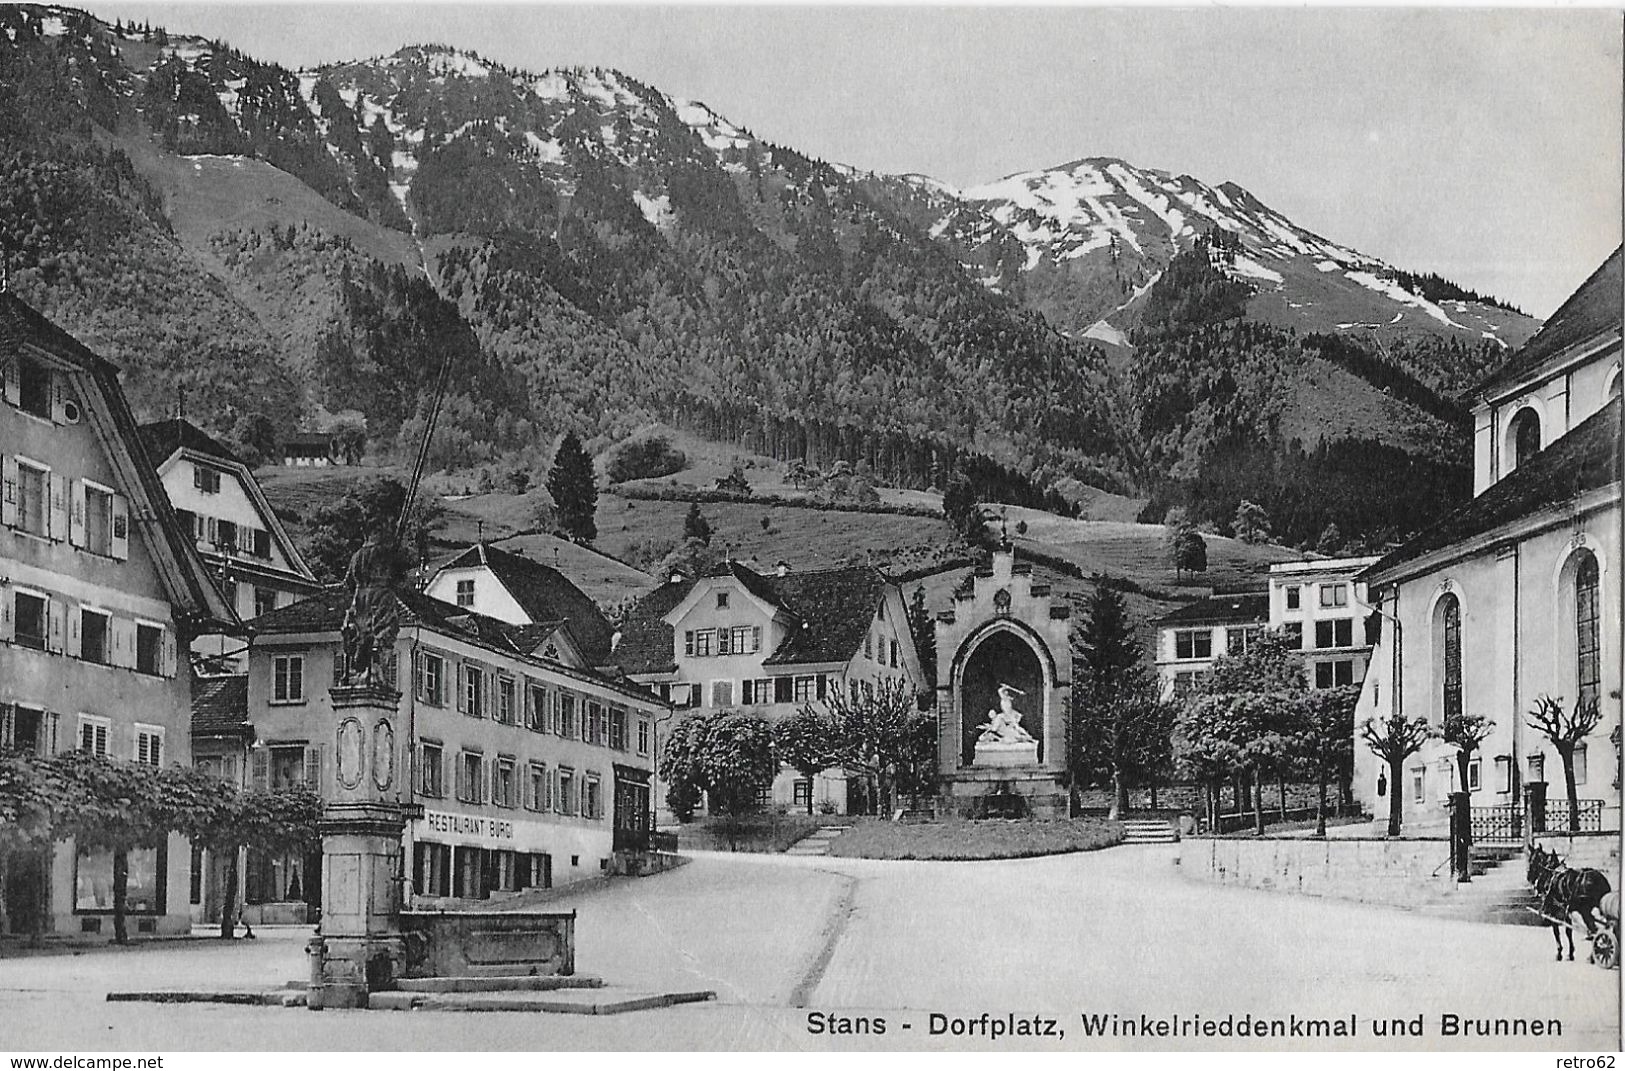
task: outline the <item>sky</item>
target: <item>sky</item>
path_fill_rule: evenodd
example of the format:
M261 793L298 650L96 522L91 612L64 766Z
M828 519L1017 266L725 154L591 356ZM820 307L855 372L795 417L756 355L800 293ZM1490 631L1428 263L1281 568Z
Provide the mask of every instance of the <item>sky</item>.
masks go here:
M1411 271L1433 271L1545 318L1621 243L1622 16L1619 11L1574 9L1092 8L1069 6L749 6L145 3L86 3L101 18L139 19L225 41L260 59L297 67L384 54L410 43L443 43L530 71L563 65L610 66L676 97L697 99L766 140L867 170L923 173L963 187L1088 156L1112 156L1216 184L1232 180L1301 226Z

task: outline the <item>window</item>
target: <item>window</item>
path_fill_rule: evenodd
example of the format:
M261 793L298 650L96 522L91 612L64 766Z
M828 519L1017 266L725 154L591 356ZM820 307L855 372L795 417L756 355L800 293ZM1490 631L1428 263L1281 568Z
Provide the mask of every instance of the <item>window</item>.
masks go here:
M138 623L136 630L136 671L156 675L161 672L161 649L163 630L157 626Z
M47 715L43 709L0 703L0 749L7 749L43 755L49 753L48 740L54 733L47 732Z
M535 732L545 732L547 727L548 703L548 693L539 685L532 683L526 683L526 728Z
M793 682L794 692L794 702L801 704L808 703L819 697L817 685L819 678L813 675L804 675L795 677Z
M567 767L559 767L559 789L554 810L567 815L574 815L577 810L577 802L575 792L575 779L573 770Z
M304 701L304 657L297 655L273 657L273 678L272 703L300 703Z
M253 612L256 617L272 612L276 609L277 598L276 591L255 586L254 591Z
M1418 805L1426 802L1426 766L1418 766L1411 769L1412 791L1412 801Z
M585 738L587 742L597 745L602 745L606 740L605 711L601 704L594 702L589 702L587 706L588 714L587 718Z
M1467 790L1471 792L1481 789L1481 760L1475 757L1469 761L1467 773L1468 781Z
M1285 587L1285 608L1288 610L1297 610L1301 608L1301 588L1297 585L1289 585Z
M271 556L270 534L268 530L256 528L252 530L251 552L254 557L268 560Z
M473 607L475 600L475 579L460 579L456 581L456 605L463 607Z
M1577 704L1595 702L1599 699L1600 677L1599 603L1599 567L1596 557L1588 550L1580 550L1575 572L1575 618L1577 665Z
M216 528L215 546L219 549L229 553L235 553L238 548L238 528L235 523L224 520L218 520Z
M1541 431L1539 418L1533 409L1524 408L1512 419L1513 459L1513 468L1520 467L1541 450Z
M438 799L444 795L443 772L443 746L438 742L423 741L420 748L420 760L421 766L420 787L422 795Z
M483 802L484 766L483 756L480 752L464 751L459 755L456 773L456 797L459 801L477 804Z
M142 915L155 915L164 913L164 874L167 867L167 851L161 846L130 849L126 855L126 877L125 908L129 913ZM113 860L111 849L81 847L77 854L76 863L74 907L76 911L95 913L113 911Z
M730 593L726 591L717 591L715 594L715 607L718 609L728 609L730 601Z
M451 892L451 847L446 845L420 841L414 844L414 859L415 892L420 895L434 897L449 897Z
M574 738L576 734L576 700L574 695L562 692L558 696L558 735L567 738Z
M1545 782L1544 765L1544 755L1539 753L1528 756L1528 782Z
M888 640L889 650L889 664L891 668L898 668L898 645L896 639Z
M218 470L194 463L193 469L194 487L202 492L211 494L218 493L220 489L220 474Z
M425 653L420 657L420 690L419 697L427 704L439 707L445 705L443 684L444 678L444 659L437 655Z
M1301 649L1303 645L1303 623L1300 621L1287 623L1282 626L1283 635L1291 649Z
M1256 627L1234 627L1226 629L1226 654L1233 656L1242 654L1249 650L1260 634L1260 630Z
M1346 607L1348 603L1348 585L1341 583L1320 585L1319 592L1319 605L1324 608L1337 608Z
M590 819L601 819L603 815L601 784L600 778L596 775L588 773L583 788L583 816Z
M1494 760L1496 783L1495 791L1503 794L1511 791L1511 760L1509 755L1498 755Z
M1355 684L1353 676L1354 662L1349 659L1341 659L1315 663L1315 688L1323 689Z
M506 677L499 677L497 683L497 721L503 724L512 725L515 721L516 714L517 686L514 679Z
M753 654L759 652L761 630L759 626L736 626L729 630L729 642L728 649L733 654Z
M154 766L162 766L164 730L160 727L137 724L135 728L135 745L133 758L136 763Z
M686 632L686 653L691 656L698 657L709 657L715 652L716 630L712 629L701 629Z
M48 628L48 601L45 597L18 591L14 599L14 641L20 645L40 650L45 650Z
M1207 659L1212 657L1212 632L1208 629L1175 631L1175 654L1177 659Z
M483 670L473 666L465 666L463 670L464 682L464 712L475 717L483 717L485 696L485 679Z
M711 690L711 707L727 707L732 705L732 682L728 680L712 681Z
M112 542L114 507L114 497L110 491L85 484L84 489L85 511L84 550L104 556L112 556Z
M49 536L49 508L48 499L50 479L49 470L26 463L19 460L17 464L16 505L16 526L25 532L42 537Z
M613 750L624 751L628 749L628 712L621 709L612 709L610 714L609 729L609 745Z
M108 754L111 719L89 715L79 715L79 750L103 756Z
M741 681L741 702L746 705L756 705L772 703L774 699L774 681L770 678L758 678Z
M1198 672L1179 672L1174 674L1173 683L1173 693L1176 698L1182 699L1192 694L1200 684L1205 674Z
M515 806L515 759L508 756L499 756L496 761L493 774L491 803L500 807L511 808Z
M649 755L650 749L651 725L649 719L640 717L637 721L637 745L636 750L639 755Z
M811 807L813 780L805 778L798 778L793 783L793 807L799 810L807 809Z
M863 653L866 659L873 660L873 638L872 633L865 633Z
M1446 594L1441 601L1440 609L1442 626L1442 681L1441 686L1442 716L1446 719L1461 713L1463 708L1462 687L1460 602L1454 594Z
M1573 753L1573 767L1576 786L1585 785L1587 778L1587 747L1583 742L1575 746Z
M1343 648L1353 646L1353 618L1336 618L1338 619L1315 621L1315 646L1320 649L1333 648Z
M49 420L52 415L51 394L52 374L49 368L35 361L21 357L18 362L19 406L28 413Z

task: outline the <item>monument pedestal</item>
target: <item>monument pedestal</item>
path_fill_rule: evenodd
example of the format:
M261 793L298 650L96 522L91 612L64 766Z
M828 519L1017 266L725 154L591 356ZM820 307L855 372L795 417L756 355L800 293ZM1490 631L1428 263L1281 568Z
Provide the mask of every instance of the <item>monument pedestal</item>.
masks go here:
M374 683L335 686L330 693L337 722L334 791L319 823L322 840L322 920L310 945L312 981L306 1002L311 1009L366 1007L371 990L390 988L405 969L405 951L399 921L401 907L403 811L385 792L393 793L395 778L395 743L392 723L400 693Z
M977 742L974 747L972 766L979 768L994 767L1038 766L1038 746L1036 741L1025 742Z

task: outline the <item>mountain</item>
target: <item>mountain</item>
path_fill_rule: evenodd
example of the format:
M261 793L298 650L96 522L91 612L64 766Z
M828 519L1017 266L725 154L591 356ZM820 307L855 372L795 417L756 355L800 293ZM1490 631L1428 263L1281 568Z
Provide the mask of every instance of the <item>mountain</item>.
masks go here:
M1302 331L1344 332L1387 338L1427 334L1464 342L1487 340L1514 347L1531 335L1539 322L1504 305L1434 277L1419 277L1301 228L1232 181L1214 187L1190 176L1143 168L1112 158L1087 158L1049 169L1025 172L961 191L923 175L863 176L860 180L950 249L988 287L1017 297L1070 334L1121 345L1135 323L1146 292L1174 255L1206 234L1223 233L1233 249L1225 270L1255 289L1246 311L1248 318Z
M961 192L926 177L863 174L763 140L715 112L608 69L512 70L459 50L427 45L309 71L290 71L218 43L49 6L0 5L0 235L17 292L125 367L130 396L147 417L185 413L238 444L273 437L277 429L361 417L375 450L409 457L448 370L431 465L541 468L565 428L601 448L656 420L777 457L865 463L879 480L917 487L965 474L985 498L1060 506L1050 487L1067 480L1164 496L1214 451L1244 443L1279 452L1313 437L1392 440L1404 451L1446 459L1466 441L1451 396L1534 322L1435 279L1414 277L1301 230L1233 185L1212 188L1112 161L1086 161ZM1254 327L1182 321L1177 309L1206 308L1212 273L1229 282L1223 315ZM1137 383L1122 355L1135 337L1160 375Z

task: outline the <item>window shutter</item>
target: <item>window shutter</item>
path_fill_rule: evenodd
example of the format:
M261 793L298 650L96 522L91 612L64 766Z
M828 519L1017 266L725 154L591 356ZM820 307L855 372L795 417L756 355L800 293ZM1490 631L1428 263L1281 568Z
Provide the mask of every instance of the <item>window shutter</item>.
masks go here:
M18 490L18 466L15 456L5 454L0 466L3 471L3 485L0 485L0 521L9 526L15 526L17 522ZM12 380L8 378L7 383L9 389Z
M0 381L3 381L4 395L6 401L13 406L20 406L21 402L20 385L20 369L17 358L13 355L0 356Z
M4 581L0 579L0 642L11 642L14 638L14 593Z
M459 800L463 800L467 797L466 784L466 777L467 761L460 753L454 761L454 795Z
M51 413L53 422L59 424L66 424L70 422L67 415L67 409L70 398L68 381L66 376L60 373L51 373Z
M69 521L70 481L63 475L53 472L48 477L48 503L49 507L48 534L51 539L64 542L69 536Z
M119 560L127 560L129 556L129 510L127 497L115 493L112 497L112 517L110 547L112 557Z
M263 747L258 747L251 750L250 755L250 786L254 791L265 792L269 790L269 750Z
M323 748L319 745L305 747L303 759L303 776L308 787L314 792L324 794L323 773Z
M465 669L462 662L458 662L456 669L456 709L461 713L467 713L467 702L465 676Z
M66 622L66 607L62 599L58 597L47 598L48 630L46 640L47 650L57 653L62 653L65 646Z
M86 489L83 481L75 479L71 484L71 494L68 535L69 541L74 547L83 547L86 542Z
M80 606L72 600L64 599L66 626L65 653L70 657L80 657L82 652L82 612Z
M172 678L177 675L178 663L177 636L172 630L165 628L160 635L159 662L159 671L162 676Z
M422 702L427 701L424 690L423 657L421 652L414 650L412 654L412 693L417 701Z
M219 522L217 518L210 516L204 519L205 523L205 537L207 542L211 545L217 545L219 538Z

